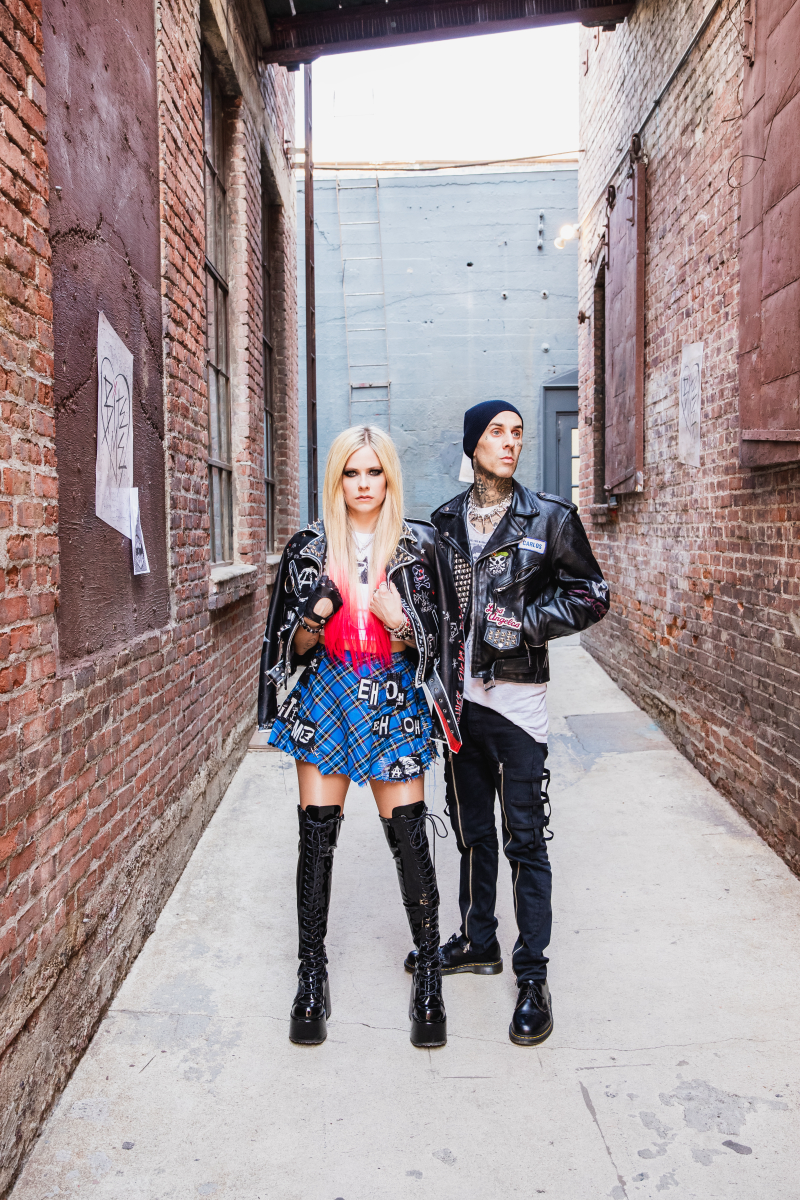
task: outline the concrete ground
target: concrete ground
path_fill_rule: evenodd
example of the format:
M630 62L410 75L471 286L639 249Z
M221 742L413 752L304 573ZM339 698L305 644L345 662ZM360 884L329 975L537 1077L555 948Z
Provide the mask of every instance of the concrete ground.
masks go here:
M249 752L157 925L52 1116L13 1193L13 1200L74 1197L156 1200L208 1196L218 1200L399 1200L545 1196L553 1200L674 1196L702 1200L796 1200L800 1045L800 882L572 639L553 648L550 699L555 923L550 971L555 1023L554 1036L538 1050L514 1047L506 1036L516 990L510 969L498 977L459 976L445 981L450 1037L444 1050L417 1051L408 1043L408 979L401 964L409 943L394 870L369 792L352 787L336 859L329 945L333 1012L323 1047L292 1047L287 1037L295 968L296 787L293 763L278 753ZM437 846L444 937L457 927L455 844L453 837ZM499 936L508 962L515 935L508 868L502 862ZM429 799L440 813L444 798L441 777L431 777Z

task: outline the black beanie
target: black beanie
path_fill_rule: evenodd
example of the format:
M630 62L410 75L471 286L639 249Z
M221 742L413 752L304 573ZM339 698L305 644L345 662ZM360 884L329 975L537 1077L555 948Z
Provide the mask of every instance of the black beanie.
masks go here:
M463 452L470 460L474 455L477 444L493 418L502 412L509 411L515 413L522 419L522 415L514 405L506 401L496 400L489 400L478 404L467 410L464 415Z

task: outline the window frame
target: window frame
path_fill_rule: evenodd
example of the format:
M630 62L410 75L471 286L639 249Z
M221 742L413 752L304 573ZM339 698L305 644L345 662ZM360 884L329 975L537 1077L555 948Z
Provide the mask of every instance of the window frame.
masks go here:
M225 99L218 69L205 45L202 60L204 211L205 250L204 257L205 299L205 369L208 392L208 436L207 451L210 553L212 566L231 564L234 559L234 473L232 439L231 383L228 259L228 236L229 224L227 178L228 143Z
M275 407L275 340L274 317L274 283L272 265L275 239L276 217L276 206L270 202L267 173L262 167L261 183L262 325L261 335L262 349L262 390L264 427L263 464L263 474L265 505L265 545L267 554L274 554L276 541L277 497L277 483L275 461L275 433L277 413Z

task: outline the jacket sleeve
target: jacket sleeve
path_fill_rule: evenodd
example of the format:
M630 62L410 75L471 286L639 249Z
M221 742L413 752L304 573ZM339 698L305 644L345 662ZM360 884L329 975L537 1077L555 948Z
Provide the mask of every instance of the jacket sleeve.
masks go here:
M258 724L260 729L267 728L274 720L277 714L277 687L269 673L278 663L281 653L281 644L280 632L285 622L286 598L285 584L288 574L289 543L283 552L274 584L261 651L259 675L258 708Z
M438 673L456 720L460 720L463 696L464 670L464 639L459 613L459 603L454 579L445 548L437 532L435 536L432 565L436 582L436 597L439 626ZM460 746L460 735L456 728L455 735Z
M610 604L610 592L592 551L582 523L576 512L570 508L561 524L555 542L552 564L552 580L536 600L526 606L523 618L523 637L530 646L542 646L549 640L580 631L600 621L607 614Z
M258 722L260 730L268 728L277 716L277 689L299 665L309 662L313 655L313 647L303 655L296 654L291 642L298 623L298 613L314 584L307 582L303 586L292 585L290 578L290 561L295 558L308 536L301 533L291 538L283 553L274 585L262 647L259 673Z

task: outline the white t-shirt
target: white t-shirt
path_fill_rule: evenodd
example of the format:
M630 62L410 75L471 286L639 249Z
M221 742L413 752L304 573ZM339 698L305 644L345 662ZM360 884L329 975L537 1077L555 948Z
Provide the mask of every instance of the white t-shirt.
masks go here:
M367 622L369 614L370 597L369 590L369 565L374 533L366 534L353 530L353 534L356 550L356 556L359 580L358 613L359 634L362 640L366 639Z
M471 677L472 644L477 615L473 609L470 634L465 646L465 676L464 697L471 702L494 710L530 735L536 742L547 743L549 729L546 698L547 684L497 682L493 688L485 691L482 678ZM486 534L477 531L467 517L467 527L473 562L479 557L494 531L490 529Z

